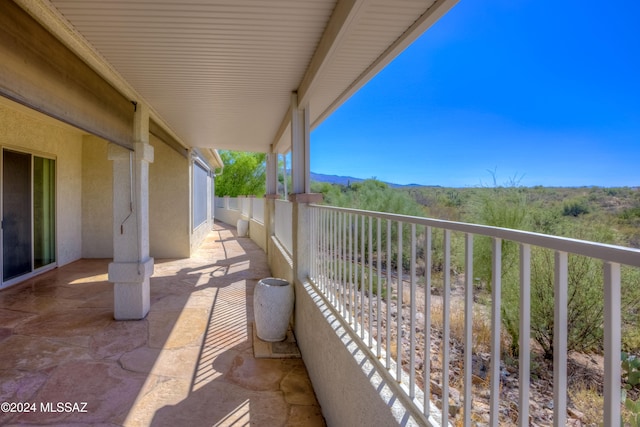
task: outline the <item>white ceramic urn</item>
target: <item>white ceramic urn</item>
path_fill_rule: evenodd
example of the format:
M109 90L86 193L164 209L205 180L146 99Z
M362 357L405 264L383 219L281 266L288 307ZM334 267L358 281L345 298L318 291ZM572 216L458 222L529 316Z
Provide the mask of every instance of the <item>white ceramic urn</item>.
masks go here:
M294 293L293 286L286 280L275 278L266 278L259 281L254 290L254 294L253 298L255 323L257 336L263 341L272 342L283 341L286 337L289 321L293 311L294 299Z
M247 237L249 230L249 221L243 219L239 219L236 224L237 234L238 237Z

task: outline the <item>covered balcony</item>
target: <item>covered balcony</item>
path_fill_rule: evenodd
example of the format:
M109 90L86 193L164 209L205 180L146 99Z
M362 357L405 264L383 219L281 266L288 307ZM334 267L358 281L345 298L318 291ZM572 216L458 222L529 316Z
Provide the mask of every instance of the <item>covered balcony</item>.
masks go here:
M545 423L560 426L577 421L567 397L567 318L570 257L587 257L600 265L604 305L604 426L619 425L621 412L621 287L625 270L640 268L639 250L484 226L323 206L310 189L310 131L449 10L454 0L332 0L255 2L250 0L193 2L17 0L0 5L0 110L3 168L15 175L3 175L3 264L0 297L0 398L11 405L0 421L7 424L184 425L452 425L528 425L533 407L530 391L530 275L532 255L542 251L550 255L554 296L553 397ZM257 358L252 309L253 285L265 276L280 276L294 285L296 298L291 340L267 352L269 357L300 354L301 358ZM505 242L519 247L519 401L506 411L500 405L503 374L500 349L502 248ZM267 153L266 197L212 200L216 174L221 172L217 148ZM473 375L474 240L487 239L491 246L492 293L489 311L491 342L479 391ZM291 152L292 184L289 200L281 200L277 193L277 156ZM463 318L462 352L450 353L452 315ZM449 265L454 255L466 260L463 274L453 274ZM473 398L480 391L489 401L480 416ZM235 235L237 221L247 221L248 237ZM456 396L450 383L453 370L462 375ZM450 294L454 283L463 295L454 305ZM6 219L10 210L21 221L18 227ZM32 166L39 162L51 166L46 174ZM438 341L431 333L440 317ZM431 276L436 261L442 274ZM441 295L437 305L433 297L435 287Z

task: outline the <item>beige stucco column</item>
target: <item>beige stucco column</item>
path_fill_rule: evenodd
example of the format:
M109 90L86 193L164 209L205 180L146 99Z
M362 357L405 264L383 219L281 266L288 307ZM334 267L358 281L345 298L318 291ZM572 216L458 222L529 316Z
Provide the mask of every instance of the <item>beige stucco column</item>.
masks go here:
M150 277L153 273L154 261L149 255L149 210L148 206L149 188L149 163L153 162L154 149L149 143L149 112L145 105L138 104L134 117L134 151L130 151L114 144L109 145L109 159L113 161L113 225L114 255L113 262L109 264L108 275L109 281L114 283L114 319L119 320L143 319L150 309Z

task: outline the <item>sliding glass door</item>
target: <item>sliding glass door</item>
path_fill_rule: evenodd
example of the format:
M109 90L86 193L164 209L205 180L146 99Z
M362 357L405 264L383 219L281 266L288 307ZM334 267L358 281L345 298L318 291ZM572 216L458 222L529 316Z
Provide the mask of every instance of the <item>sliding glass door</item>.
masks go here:
M2 201L3 205L2 232L3 242L3 282L32 271L31 253L32 249L31 213L31 155L27 154L4 150L3 155L3 183L2 187L3 195Z
M16 279L55 262L55 160L36 156L30 154L4 149L2 155L2 283Z

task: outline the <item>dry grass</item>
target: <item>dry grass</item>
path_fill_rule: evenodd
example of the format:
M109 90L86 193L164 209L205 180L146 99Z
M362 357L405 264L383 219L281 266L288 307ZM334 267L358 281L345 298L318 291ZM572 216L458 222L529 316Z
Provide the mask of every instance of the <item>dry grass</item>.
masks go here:
M472 323L472 330L473 342L472 353L489 352L491 344L491 322L487 320L485 315L474 308ZM451 338L461 343L464 342L465 321L466 319L464 307L462 303L454 303L451 308L449 317ZM443 309L441 301L433 301L431 309L431 316L434 328L442 329L443 325Z
M573 407L581 413L580 419L585 426L601 426L604 415L604 398L600 391L593 384L585 383L576 383L571 386L568 393ZM631 414L627 408L623 406L621 407L623 420L628 420Z
M573 388L569 390L569 396L573 405L582 415L581 420L584 424L597 426L602 423L603 416L604 398L593 386L586 384L576 384Z

